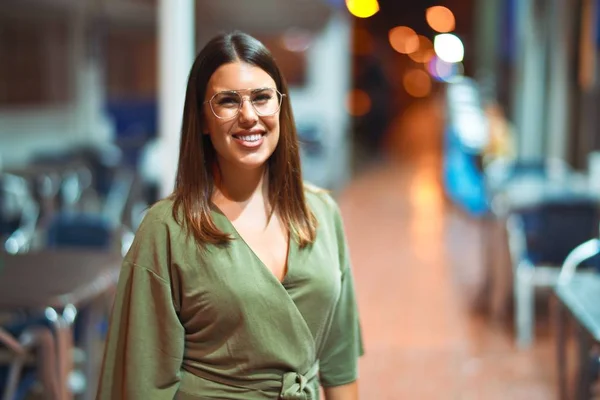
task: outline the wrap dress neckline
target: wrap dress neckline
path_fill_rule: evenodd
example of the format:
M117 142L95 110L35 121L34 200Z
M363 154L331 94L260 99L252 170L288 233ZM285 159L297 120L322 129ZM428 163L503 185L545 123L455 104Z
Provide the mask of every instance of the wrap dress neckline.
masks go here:
M292 270L292 262L297 250L297 243L290 233L288 236L288 242L286 258L285 274L282 280L279 280L275 275L258 255L256 252L248 243L235 227L233 223L218 206L213 203L211 203L213 214L218 216L218 218L222 220L223 224L229 228L228 229L235 239L239 240L249 251L254 259L268 272L269 272L278 283L285 286L285 285Z
M283 290L284 297L291 303L291 307L286 307L286 309L293 309L297 319L303 321L307 337L310 338L316 353L316 344L312 334L302 314L298 308L292 297L286 288L286 284L292 280L291 272L294 271L292 267L297 248L297 243L290 234L288 240L287 261L286 272L282 280L279 280L247 242L235 227L233 223L217 205L211 203L213 211L213 217L215 214L223 226L221 227L226 232L232 234L235 240L239 240L251 255L254 259L264 274L268 274L268 280L273 281L279 288ZM314 360L313 364L309 368L306 372L301 373L294 371L288 372L283 374L281 380L281 390L279 395L279 399L284 400L311 400L317 398L313 389L314 385L311 385L318 375L318 361Z

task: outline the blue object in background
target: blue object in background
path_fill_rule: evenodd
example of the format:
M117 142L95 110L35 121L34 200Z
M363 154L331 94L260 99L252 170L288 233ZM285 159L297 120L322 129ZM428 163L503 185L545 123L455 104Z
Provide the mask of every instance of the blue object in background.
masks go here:
M486 215L489 211L489 207L483 173L479 167L477 161L477 154L468 151L461 141L454 127L447 127L445 138L443 170L443 180L446 192L450 199L462 209L473 216L480 217Z
M516 38L516 14L517 0L506 0L502 3L501 32L504 33L500 35L500 56L507 61L514 61L516 56L515 52L516 48L515 44Z
M122 148L125 164L135 168L137 165L140 154L143 147L149 140L157 136L158 128L158 107L156 99L138 99L134 100L128 100L110 101L106 106L106 112L113 121L115 125L116 135L116 143Z
M600 0L596 0L595 5L595 10L596 12L594 18L595 16L593 23L595 28L595 32L596 48L600 50Z
M109 102L106 107L107 112L114 122L118 138L132 137L140 135L147 137L153 137L156 135L158 118L157 113L157 103L156 99L139 99L141 100L115 101Z

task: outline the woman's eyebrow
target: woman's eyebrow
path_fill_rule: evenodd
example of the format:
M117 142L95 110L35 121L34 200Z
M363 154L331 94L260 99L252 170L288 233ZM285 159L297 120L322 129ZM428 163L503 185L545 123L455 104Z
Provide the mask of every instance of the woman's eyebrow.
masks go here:
M266 87L259 87L261 88L252 89L252 93L263 91L271 89L272 88Z
M235 89L228 89L216 90L215 93L219 94L224 93L228 93L230 94L247 92L254 93L272 89L272 87L266 86L260 86L262 87L255 88Z
M225 90L220 90L215 92L218 93L222 93L233 94L238 92L237 90L229 89Z

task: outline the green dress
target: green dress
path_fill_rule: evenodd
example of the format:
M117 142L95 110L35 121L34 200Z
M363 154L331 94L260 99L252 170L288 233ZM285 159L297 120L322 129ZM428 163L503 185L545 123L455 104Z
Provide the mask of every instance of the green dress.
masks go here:
M184 399L319 399L319 385L327 387L351 383L357 379L357 361L363 350L351 271L339 208L328 194L306 189L307 202L319 222L316 242L302 250L293 239L290 243L287 274L282 283L265 266L239 235L228 219L216 209L212 213L216 225L235 239L227 246L210 246L202 253L172 217L172 200L163 200L149 210L123 263L108 334L97 398L102 400L137 399L143 400Z

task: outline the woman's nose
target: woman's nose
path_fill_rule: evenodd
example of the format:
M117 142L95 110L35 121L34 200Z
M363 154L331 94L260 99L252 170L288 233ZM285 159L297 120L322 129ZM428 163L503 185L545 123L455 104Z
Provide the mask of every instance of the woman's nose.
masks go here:
M240 121L247 122L245 123L251 122L255 122L258 120L258 116L250 100L246 101L248 99L243 99L239 114Z

